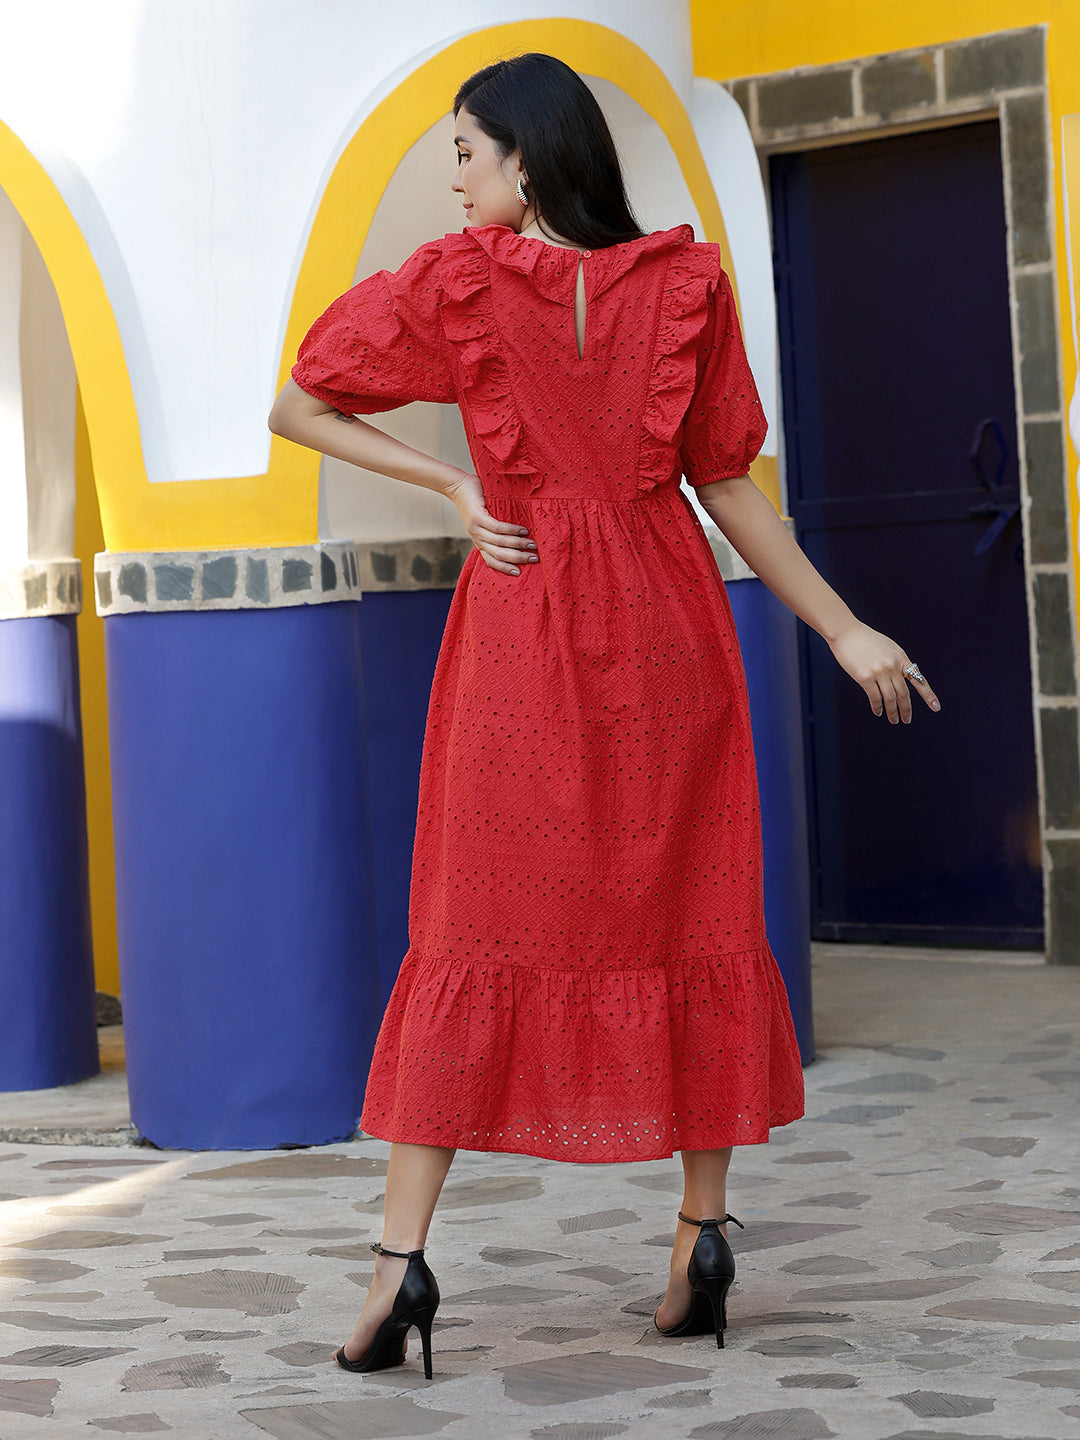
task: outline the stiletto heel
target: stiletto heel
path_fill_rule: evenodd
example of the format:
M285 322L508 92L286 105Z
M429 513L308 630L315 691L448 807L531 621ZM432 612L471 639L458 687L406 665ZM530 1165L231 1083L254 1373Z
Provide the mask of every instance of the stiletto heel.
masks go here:
M695 1290L695 1296L704 1295L708 1303L713 1327L715 1327L717 1347L724 1348L723 1332L726 1327L726 1296L732 1280L724 1276L723 1278L699 1278Z
M425 1378L432 1380L431 1331L440 1298L438 1286L434 1276L424 1260L424 1249L404 1253L386 1250L379 1244L372 1244L370 1248L374 1254L406 1259L408 1263L389 1316L381 1323L365 1353L357 1360L349 1360L342 1345L333 1356L342 1369L355 1373L366 1373L402 1364L405 1359L405 1341L408 1330L415 1325L421 1337Z
M428 1311L416 1313L414 1321L421 1338L425 1376L427 1380L432 1380L431 1341L432 1324L436 1307L431 1307Z
M717 1348L724 1348L723 1333L726 1327L726 1297L735 1276L735 1260L728 1243L719 1226L729 1221L744 1229L737 1217L725 1213L724 1219L692 1220L680 1211L678 1219L700 1228L701 1232L693 1248L687 1270L687 1277L692 1293L690 1310L682 1322L666 1329L659 1326L654 1315L654 1323L660 1334L670 1336L707 1334L715 1330Z

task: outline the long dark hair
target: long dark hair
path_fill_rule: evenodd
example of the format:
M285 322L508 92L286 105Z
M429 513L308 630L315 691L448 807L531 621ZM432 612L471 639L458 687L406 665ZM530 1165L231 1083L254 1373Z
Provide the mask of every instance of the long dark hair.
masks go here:
M484 67L462 83L453 103L454 117L465 107L504 158L519 148L527 180L527 189L542 230L582 246L597 248L642 237L643 232L630 208L614 141L599 104L577 73L562 61L543 53L528 53Z

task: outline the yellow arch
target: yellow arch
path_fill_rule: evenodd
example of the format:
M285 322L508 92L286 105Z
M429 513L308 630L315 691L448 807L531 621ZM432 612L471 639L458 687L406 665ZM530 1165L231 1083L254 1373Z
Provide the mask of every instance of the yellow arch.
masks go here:
M137 416L120 335L104 283L84 237L50 176L17 136L0 121L0 182L36 241L60 298L80 386L97 484L105 542L110 550L193 549L304 543L317 539L318 456L277 437L272 438L267 472L255 476L151 484L147 479ZM463 76L495 59L533 48L557 54L576 69L608 80L620 87L660 125L673 149L708 237L727 247L723 220L689 116L665 74L643 50L618 32L592 22L568 19L540 19L489 27L460 38L413 71L365 119L337 162L321 198L298 274L279 367L279 385L287 378L292 359L310 321L351 284L360 251L380 200L402 156L449 108L450 99ZM760 481L771 494L773 462L766 462Z

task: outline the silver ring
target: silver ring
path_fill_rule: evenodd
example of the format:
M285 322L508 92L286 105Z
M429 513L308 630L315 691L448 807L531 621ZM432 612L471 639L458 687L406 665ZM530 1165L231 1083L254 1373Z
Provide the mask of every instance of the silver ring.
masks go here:
M925 679L916 662L913 662L904 669L903 674L913 681L925 683Z

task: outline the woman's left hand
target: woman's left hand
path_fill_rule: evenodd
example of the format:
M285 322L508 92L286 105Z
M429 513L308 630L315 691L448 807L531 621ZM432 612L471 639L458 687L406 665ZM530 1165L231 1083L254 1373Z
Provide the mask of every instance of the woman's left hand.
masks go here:
M474 474L462 472L443 489L458 509L469 537L487 565L498 572L518 576L521 572L520 566L538 562L536 546L525 527L498 520L488 512L481 480Z
M932 711L940 711L940 703L927 682L902 648L888 637L857 621L828 643L839 665L865 690L875 716L887 713L890 723L911 723L912 711L909 681Z

